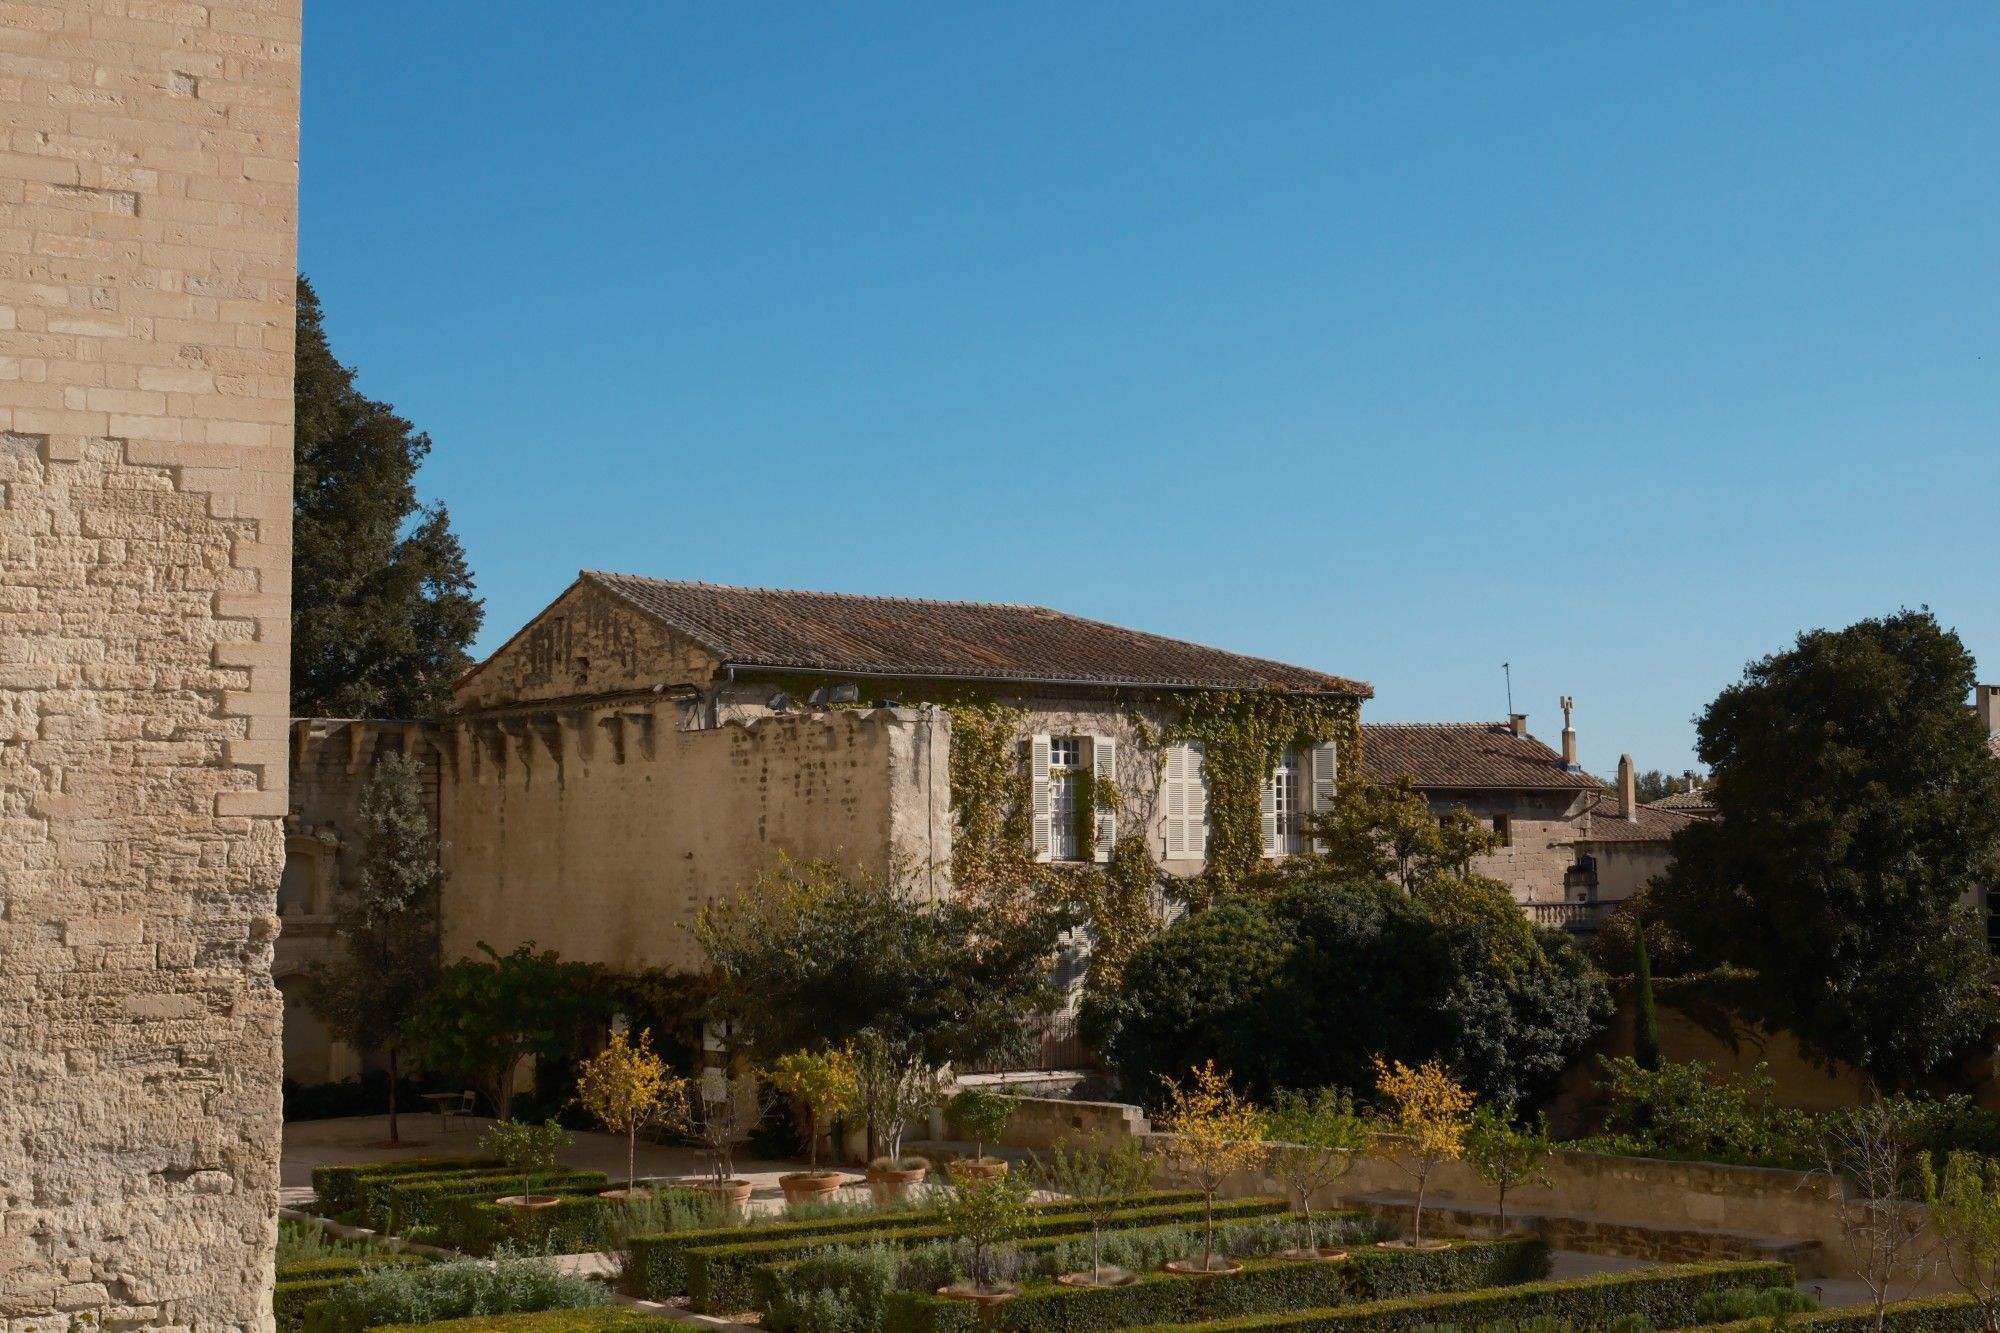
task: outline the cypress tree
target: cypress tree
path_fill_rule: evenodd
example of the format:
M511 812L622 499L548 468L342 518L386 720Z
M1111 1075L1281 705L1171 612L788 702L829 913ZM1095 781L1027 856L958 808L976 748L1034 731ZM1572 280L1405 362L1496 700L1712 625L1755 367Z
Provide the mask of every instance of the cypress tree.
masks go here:
M421 505L413 487L416 472L432 446L429 438L386 404L367 398L355 386L355 371L336 360L326 338L319 299L301 275L297 301L295 402L296 406L292 631L292 712L299 716L436 717L449 707L451 682L472 664L468 651L484 616L462 548L443 505Z
M1635 999L1634 1022L1634 1055L1636 1063L1643 1069L1655 1072L1661 1065L1661 1053L1650 966L1643 923L1636 923L1634 934L1634 977Z

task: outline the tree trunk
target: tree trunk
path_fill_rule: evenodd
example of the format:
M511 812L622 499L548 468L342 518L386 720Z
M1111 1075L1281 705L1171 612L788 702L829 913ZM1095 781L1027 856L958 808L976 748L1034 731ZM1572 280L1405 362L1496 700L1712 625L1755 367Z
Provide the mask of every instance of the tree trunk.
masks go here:
M637 1118L628 1123L628 1180L627 1187L628 1191L636 1191L636 1140Z
M1427 1172L1417 1177L1418 1184L1415 1205L1413 1232L1413 1247L1421 1249L1422 1239L1422 1215L1427 1178Z
M399 1079L399 1049L393 1042L388 1049L389 1098L388 1113L389 1139L392 1144L400 1142L397 1100L397 1086Z
M1204 1242L1203 1267L1204 1273L1211 1268L1213 1243L1213 1223L1212 1208L1215 1190L1211 1189L1204 1194Z

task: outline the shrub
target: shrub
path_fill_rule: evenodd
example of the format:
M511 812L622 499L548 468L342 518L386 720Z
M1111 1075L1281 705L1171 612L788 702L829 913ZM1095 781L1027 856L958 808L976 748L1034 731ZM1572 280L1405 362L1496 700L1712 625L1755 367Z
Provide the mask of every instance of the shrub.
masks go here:
M330 1215L351 1211L361 1205L357 1184L361 1177L426 1174L437 1174L445 1171L499 1167L501 1163L495 1158L479 1156L415 1158L390 1162L374 1162L318 1166L311 1171L318 1210Z
M279 1264L273 1291L273 1315L280 1333L298 1333L303 1328L307 1309L332 1294L337 1288L365 1276L376 1268L423 1264L429 1262L420 1256L377 1250L364 1259L355 1257L313 1259Z
M1703 1062L1665 1063L1656 1070L1646 1070L1630 1057L1598 1058L1610 1104L1606 1119L1607 1134L1628 1136L1662 1156L1714 1161L1814 1166L1818 1158L1818 1142L1811 1115L1775 1105L1775 1081L1761 1062L1750 1074L1715 1075Z
M520 1187L523 1178L514 1175L472 1176L421 1178L389 1186L384 1203L369 1210L369 1216L380 1227L402 1233L414 1227L444 1224L449 1214L448 1201L467 1198L488 1202ZM529 1185L546 1195L592 1194L609 1187L609 1179L603 1172L580 1172L562 1169L528 1176Z
M279 1224L276 1264L281 1273L288 1267L332 1260L356 1260L372 1255L390 1253L364 1240L335 1237L320 1227L284 1217Z
M338 1288L314 1312L315 1333L361 1333L385 1324L425 1324L468 1316L596 1307L610 1303L605 1287L584 1277L562 1273L546 1262L505 1253L491 1263L469 1258L420 1267L383 1268Z
M1894 1301L1883 1307L1883 1333L1985 1333L1984 1314L1978 1302L1963 1294ZM1827 1330L1831 1333L1861 1333L1875 1329L1875 1310L1866 1306L1797 1314L1784 1318L1784 1328L1800 1330ZM1702 1326L1698 1333L1764 1333L1773 1327L1773 1318L1766 1316L1728 1323Z
M684 1333L684 1325L625 1307L601 1307L503 1315L482 1315L421 1325L391 1325L378 1327L373 1333Z
M896 1281L903 1257L885 1245L819 1247L791 1266L774 1288L766 1310L766 1324L777 1330L801 1330L805 1333L868 1333L881 1327L883 1303Z
M1696 1317L1703 1323L1719 1323L1800 1313L1818 1309L1818 1302L1793 1288L1771 1287L1737 1287L1707 1294L1698 1301L1695 1308Z

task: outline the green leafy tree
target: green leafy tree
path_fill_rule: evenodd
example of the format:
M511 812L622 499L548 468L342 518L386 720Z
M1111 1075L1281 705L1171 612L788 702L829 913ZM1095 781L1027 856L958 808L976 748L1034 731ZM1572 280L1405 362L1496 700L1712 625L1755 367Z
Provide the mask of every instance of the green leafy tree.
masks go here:
M1636 799L1643 804L1656 801L1684 790L1685 775L1670 774L1658 769L1649 769L1635 772L1635 785ZM1603 789L1608 798L1614 801L1618 799L1619 793L1615 785L1607 783Z
M1979 1303L1985 1333L2000 1333L2000 1160L1959 1149L1948 1154L1941 1177L1934 1169L1927 1153L1918 1158L1925 1197L1944 1245L1947 1266L1960 1287Z
M1312 1209L1312 1196L1344 1176L1369 1144L1370 1132L1365 1118L1357 1112L1351 1093L1335 1088L1322 1088L1309 1093L1281 1089L1265 1118L1268 1168L1290 1191L1301 1215L1302 1253L1310 1253L1319 1245Z
M603 1016L607 1005L596 966L564 960L554 951L537 952L530 941L503 955L483 942L477 945L484 957L461 959L444 967L434 990L403 1028L407 1042L429 1068L460 1074L484 1084L499 1119L509 1119L517 1071L527 1057L557 1061L578 1047L588 1023Z
M999 1289L991 1274L991 1260L997 1248L1025 1231L1031 1216L1029 1199L1033 1186L1028 1178L1005 1173L991 1176L953 1174L951 1196L942 1211L944 1224L968 1244L970 1251L970 1285L974 1293L989 1293Z
M327 341L319 301L310 283L300 277L297 298L292 616L292 713L305 716L435 717L449 708L451 683L471 665L468 651L484 616L463 551L443 505L420 505L413 480L432 443L388 405L361 394L353 370L337 361Z
M1498 1226L1505 1230L1507 1197L1510 1190L1523 1183L1550 1184L1545 1162L1552 1148L1545 1117L1540 1117L1531 1125L1515 1125L1506 1110L1488 1104L1477 1107L1464 1141L1465 1160L1482 1182L1497 1189Z
M722 1006L761 1052L845 1046L865 1031L877 1032L890 1046L935 1069L1018 1052L1031 1042L1030 1020L1054 1002L1051 979L1055 943L1066 919L1049 912L1023 920L973 901L930 902L886 882L848 873L827 862L788 863L744 892L703 910L694 931L723 980Z
M551 1172L557 1167L561 1150L571 1144L572 1136L552 1119L540 1125L503 1118L490 1126L482 1136L480 1144L482 1151L498 1158L512 1170L522 1174L522 1198L525 1203L534 1201L531 1188L533 1174Z
M1841 629L1803 633L1793 648L1750 664L1742 681L1723 691L1698 721L1699 755L1714 768L1715 821L1695 823L1675 834L1673 866L1661 891L1670 921L1705 961L1734 963L1755 973L1748 993L1762 1020L1793 1032L1812 1057L1856 1065L1884 1086L1905 1086L1964 1050L1993 1017L1990 958L1971 900L2000 873L2000 770L1966 701L1974 682L1974 663L1958 638L1926 612L1905 612Z
M1121 1270L1107 1270L1101 1258L1101 1231L1125 1205L1124 1201L1144 1191L1150 1185L1155 1164L1139 1140L1125 1139L1107 1143L1100 1139L1070 1137L1057 1143L1037 1171L1048 1189L1073 1201L1076 1210L1084 1214L1090 1227L1091 1265L1088 1275L1090 1285L1110 1285L1126 1276Z
M1387 783L1355 778L1341 784L1332 812L1309 819L1311 837L1324 849L1316 858L1299 858L1298 867L1317 877L1390 881L1408 892L1436 876L1466 877L1473 859L1496 848L1499 838L1461 806L1439 818L1408 776Z
M947 1105L947 1112L963 1132L972 1136L975 1142L974 1164L984 1164L987 1160L983 1153L984 1143L991 1141L997 1145L1019 1104L1015 1098L989 1092L979 1088L965 1088L953 1096Z
M417 764L390 752L380 759L360 795L361 864L354 891L335 895L335 933L342 947L336 957L309 968L307 1003L335 1035L360 1052L382 1051L387 1057L389 1080L389 1139L400 1142L397 1095L403 1049L402 1025L418 1011L439 982L439 895L442 879L435 839L424 804Z
M1633 977L1634 999L1634 1059L1643 1070L1659 1070L1661 1062L1659 1030L1645 930L1641 928L1634 932L1633 943L1634 969Z

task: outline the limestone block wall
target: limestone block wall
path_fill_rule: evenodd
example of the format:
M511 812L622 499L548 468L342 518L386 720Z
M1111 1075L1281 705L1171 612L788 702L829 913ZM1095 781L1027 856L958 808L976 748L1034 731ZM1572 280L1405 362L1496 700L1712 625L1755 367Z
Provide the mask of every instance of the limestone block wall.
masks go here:
M1428 792L1433 809L1441 815L1460 805L1491 827L1495 817L1506 816L1509 828L1509 844L1473 861L1473 872L1508 884L1521 904L1564 902L1564 874L1575 858L1572 844L1580 829L1578 816L1592 798L1592 793L1557 790L1545 793L1509 791Z
M687 927L705 904L749 886L783 857L829 859L879 874L901 861L925 885L925 869L949 863L949 721L936 710L887 709L765 718L700 730L677 730L688 711L670 700L631 709L612 706L462 719L446 724L441 808L444 953L448 959L472 954L481 940L504 952L522 942L623 969L653 966L698 970L703 956ZM948 878L938 872L935 888L948 892Z
M0 1090L0 1325L57 1331L86 1310L113 1326L266 1329L277 1187L279 1003L269 975L285 813L293 319L300 23L298 0L23 0L0 7Z

